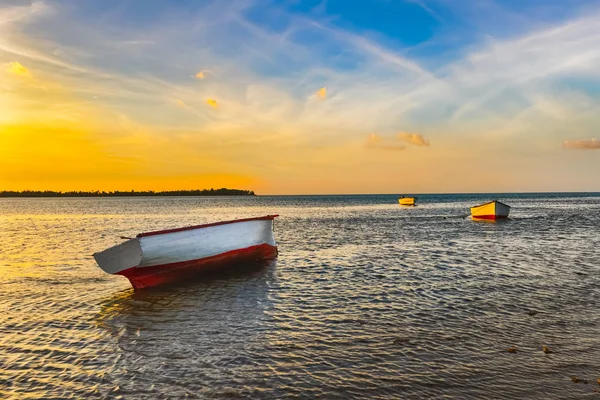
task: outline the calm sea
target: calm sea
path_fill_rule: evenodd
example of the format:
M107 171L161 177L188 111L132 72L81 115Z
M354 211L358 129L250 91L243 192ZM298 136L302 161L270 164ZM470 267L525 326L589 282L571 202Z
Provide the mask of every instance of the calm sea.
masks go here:
M396 196L323 196L206 198L0 199L0 398L17 399L42 398L79 399L251 398L488 399L555 399L598 398L600 366L600 194L510 194L504 195L423 195L417 208L400 208ZM277 261L251 270L212 277L182 285L134 293L125 277L104 274L90 255L138 232L275 213L282 215L274 223L280 254ZM467 217L470 206L496 197L512 206L511 219L500 223L474 222ZM590 381L573 383L572 376ZM554 352L545 355L543 344Z

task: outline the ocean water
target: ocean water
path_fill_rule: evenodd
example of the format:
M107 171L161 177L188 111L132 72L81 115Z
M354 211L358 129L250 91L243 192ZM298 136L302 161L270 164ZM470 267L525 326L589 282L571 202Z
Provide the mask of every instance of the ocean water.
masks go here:
M372 399L557 399L598 398L600 369L600 194L510 194L502 195L423 195L417 208L400 208L396 196L322 196L195 198L0 199L0 398L23 399L277 398ZM277 261L170 287L133 292L126 278L104 274L95 264L91 254L121 241L118 236L130 236L144 231L275 213L281 214L274 226L280 252ZM512 206L511 219L501 222L475 222L468 218L468 207L496 197ZM541 351L545 344L553 353Z

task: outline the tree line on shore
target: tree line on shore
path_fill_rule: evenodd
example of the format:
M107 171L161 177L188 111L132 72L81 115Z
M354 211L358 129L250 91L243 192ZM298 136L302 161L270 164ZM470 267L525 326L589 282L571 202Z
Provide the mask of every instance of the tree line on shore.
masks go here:
M223 188L217 189L212 189L192 190L156 191L90 191L33 191L29 190L21 191L0 191L0 197L91 197L111 197L152 196L255 196L255 191Z

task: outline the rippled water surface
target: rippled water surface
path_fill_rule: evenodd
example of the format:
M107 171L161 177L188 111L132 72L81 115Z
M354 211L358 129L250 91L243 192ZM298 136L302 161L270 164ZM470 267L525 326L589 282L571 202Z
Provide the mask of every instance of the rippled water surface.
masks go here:
M600 362L600 195L504 195L499 198L513 206L510 220L497 223L476 222L466 218L469 208L491 196L422 196L418 207L401 209L395 196L361 196L212 198L0 199L0 398L18 399L39 398L383 398L537 398L542 399L599 398ZM274 263L171 287L134 292L124 277L107 275L97 267L91 255L137 232L274 213L281 214L274 226L281 255ZM573 383L572 375L591 383ZM545 355L542 344L554 352Z

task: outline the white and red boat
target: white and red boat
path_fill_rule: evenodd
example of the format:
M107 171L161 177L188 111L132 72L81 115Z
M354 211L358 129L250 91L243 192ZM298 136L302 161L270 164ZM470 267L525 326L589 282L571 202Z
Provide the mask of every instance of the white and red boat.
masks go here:
M479 219L494 220L507 218L510 212L510 206L495 200L477 206L471 207L471 214L473 219Z
M273 233L273 219L279 215L270 215L261 217L233 220L166 230L142 233L131 239L93 255L101 269L110 274L118 274L127 277L135 289L139 289L187 279L201 272L222 269L242 263L247 263L277 258L277 247Z

